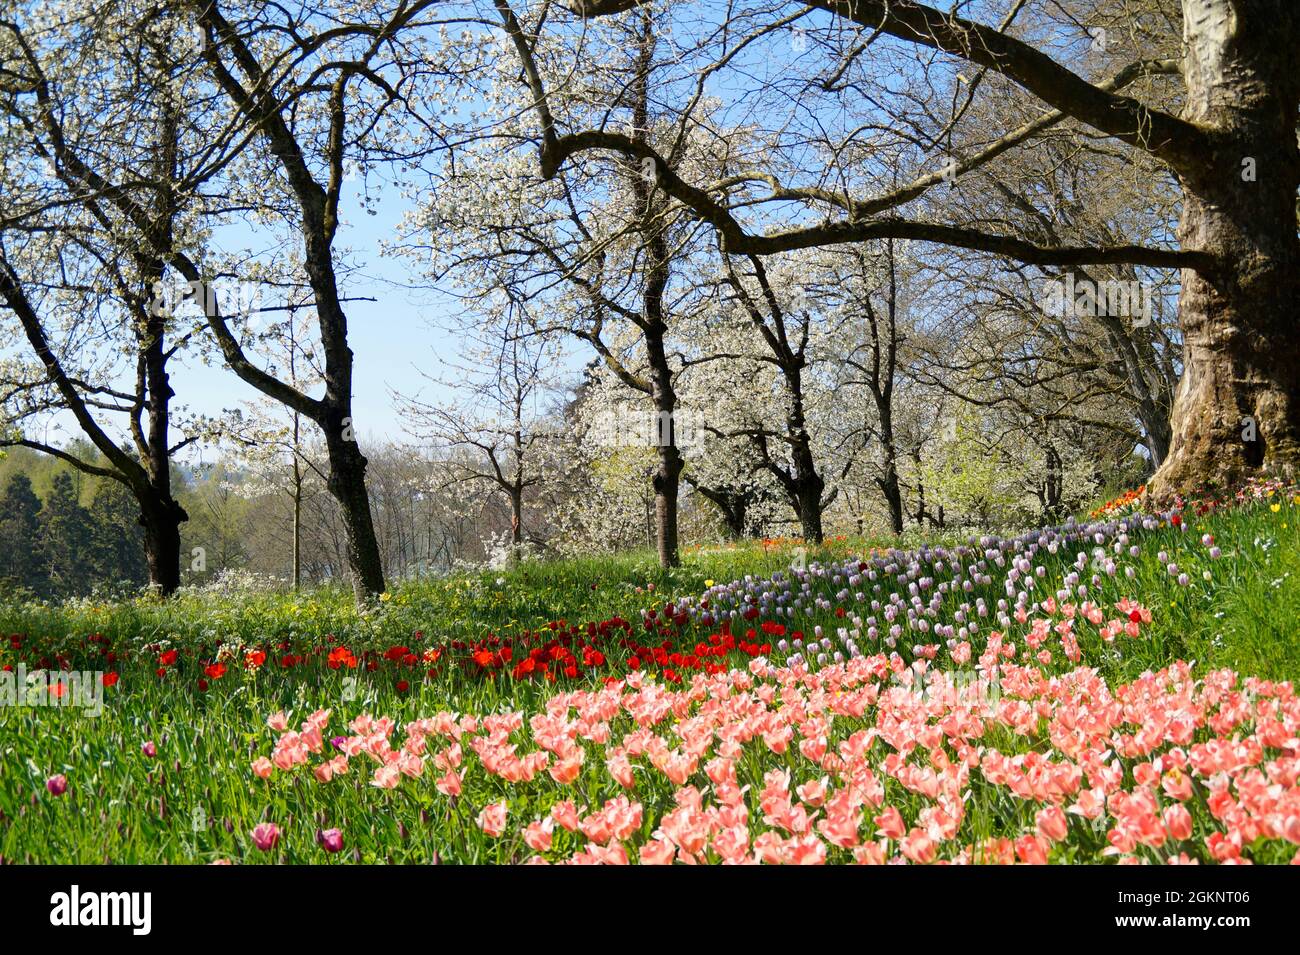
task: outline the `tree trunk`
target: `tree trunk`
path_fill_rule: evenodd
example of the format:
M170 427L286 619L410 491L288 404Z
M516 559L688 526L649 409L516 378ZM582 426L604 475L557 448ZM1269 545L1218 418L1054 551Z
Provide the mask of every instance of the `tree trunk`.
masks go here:
M295 592L299 591L301 587L301 540L302 536L301 517L302 501L301 482L295 485L293 500L292 585Z
M678 536L678 503L680 484L680 475L684 465L682 457L676 446L671 444L658 447L658 467L654 475L657 552L661 567L668 568L679 566L680 562Z
M137 499L141 506L145 536L146 556L151 586L164 596L171 596L180 585L180 524L188 519L188 514L172 496L171 485L169 441L169 401L172 396L163 348L162 328L149 331L152 338L145 349L148 388L147 487L136 489Z
M799 517L804 543L820 546L824 542L822 500L824 482L817 476L811 479L807 478L801 481L797 494Z
M731 506L724 509L727 536L729 540L738 541L744 538L747 512L747 500L744 493L733 495Z
M825 481L818 471L806 420L802 387L802 375L803 359L793 357L782 366L791 401L787 424L787 439L790 444L793 467L790 491L800 522L805 543L820 545L824 542L822 514L825 503L822 496L825 489Z
M655 525L658 555L661 567L666 569L680 565L678 545L678 504L681 473L684 467L684 460L677 445L677 430L674 418L676 410L676 396L664 341L667 326L660 320L653 320L644 325L643 332L649 361L655 422L653 432L658 459L653 481L655 500ZM660 315L662 291L666 273L656 273L647 296L647 314L654 316Z
M522 488L516 485L508 489L511 512L511 536L512 544L517 548L523 542L522 523L522 500L523 492Z
M878 483L885 500L889 514L891 531L894 536L902 534L904 527L904 515L902 494L898 475L892 454L887 452L884 473Z
M678 448L675 422L676 400L672 370L667 358L665 340L668 330L664 293L670 279L671 255L663 224L656 219L660 209L657 190L641 175L633 174L632 189L641 219L640 231L645 247L642 330L646 347L652 398L656 419L658 466L653 478L658 556L661 567L666 569L680 565L678 546L678 504L680 477L684 462ZM636 138L644 143L649 125L649 80L656 42L653 19L647 9L642 15L642 33L633 92L633 124Z
M367 461L350 432L350 422L346 426L341 419L335 426L325 428L327 452L330 465L328 488L340 505L347 546L347 557L354 593L359 604L365 603L386 590L380 551L374 528L365 478Z
M1043 508L1042 518L1045 524L1058 520L1062 514L1063 483L1062 462L1059 454L1054 447L1049 444L1045 448L1046 466L1046 475L1040 499Z
M299 456L301 425L299 412L294 412L292 416L293 488L292 496L293 504L292 548L292 585L295 592L299 591L301 586L301 538L302 534L301 519L304 480ZM290 360L291 373L296 387L296 369L294 359L294 353L291 347Z
M1297 241L1296 191L1300 181L1300 152L1297 148L1296 117L1300 99L1300 73L1293 62L1300 25L1300 12L1293 0L1183 0L1187 53L1184 71L1187 88L1186 118L1218 133L1200 168L1183 177L1184 199L1178 238L1183 248L1206 250L1223 263L1215 275L1183 270L1179 316L1184 338L1184 368L1172 415L1172 440L1169 455L1151 482L1152 495L1161 500L1208 485L1229 488L1261 470L1292 479L1300 462L1300 350L1295 347L1296 308L1300 283L1300 245Z
M171 596L180 586L180 571L181 549L180 524L188 518L185 511L175 503L142 502L140 523L144 530L144 543L151 588L155 589L163 596Z
M724 488L720 489L708 488L687 479L691 487L717 507L723 516L726 538L736 542L744 537L750 496L746 490L731 491Z
M877 384L873 384L872 389L876 404L880 428L880 437L883 459L881 477L876 481L884 497L889 514L892 533L896 536L902 533L904 526L904 511L902 493L897 468L897 452L892 421L892 387L882 388ZM891 343L893 338L891 321Z

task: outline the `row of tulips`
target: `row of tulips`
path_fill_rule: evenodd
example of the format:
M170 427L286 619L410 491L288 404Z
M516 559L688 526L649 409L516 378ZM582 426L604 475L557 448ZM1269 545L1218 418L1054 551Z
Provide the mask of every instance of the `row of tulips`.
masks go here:
M1050 677L1017 642L997 635L981 650L973 681L889 654L862 656L814 670L754 659L747 668L696 676L678 689L636 672L597 689L557 692L536 710L481 714L440 712L405 723L360 712L330 737L334 713L317 710L292 730L286 713L273 714L274 745L251 765L264 786L292 787L299 774L324 787L347 785L438 793L442 812L475 820L460 850L490 860L534 863L992 863L1113 860L1123 863L1300 862L1300 703L1290 683L1268 683L1219 669L1197 680L1184 662L1112 689L1088 666Z

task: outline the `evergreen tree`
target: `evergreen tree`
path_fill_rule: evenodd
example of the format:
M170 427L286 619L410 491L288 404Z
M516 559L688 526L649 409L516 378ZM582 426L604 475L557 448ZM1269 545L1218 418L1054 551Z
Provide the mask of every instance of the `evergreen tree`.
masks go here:
M80 503L77 489L70 474L62 470L55 477L41 513L41 526L49 569L50 589L57 596L83 595L92 589L92 548L91 521L88 513Z
M42 503L33 490L30 478L19 472L11 478L0 501L0 582L13 586L25 588L39 595L48 593L48 579L41 519Z
M101 482L89 508L90 532L90 564L88 575L92 583L110 583L125 582L137 587L144 587L149 580L139 506L128 488L114 479Z

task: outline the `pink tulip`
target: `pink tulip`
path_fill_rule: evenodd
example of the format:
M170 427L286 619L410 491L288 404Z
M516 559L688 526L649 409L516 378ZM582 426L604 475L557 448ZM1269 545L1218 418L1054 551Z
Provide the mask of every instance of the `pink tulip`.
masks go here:
M907 831L906 826L897 808L890 806L872 820L885 837L895 840L901 839Z
M565 800L554 804L551 809L550 815L558 824L570 832L577 831L579 824L579 817L576 807L572 801Z
M1193 830L1193 820L1188 810L1180 802L1168 807L1163 814L1163 821L1170 838L1181 841L1190 838Z
M141 745L141 750L144 756L151 758L156 757L157 753L155 745L152 741L146 741Z
M461 777L453 770L449 770L435 782L435 788L441 793L446 796L455 797L459 795L461 791Z
M66 792L68 784L65 776L60 773L49 778L46 782L46 789L55 797L61 796Z
M1049 841L1056 842L1064 840L1068 832L1068 824L1065 814L1059 807L1054 806L1039 811L1036 815L1037 830L1038 834Z
M477 824L490 837L499 837L504 831L507 822L508 808L506 802L502 802L487 805L477 816Z
M343 836L340 830L336 828L332 828L323 831L318 834L318 840L323 848L330 853L336 853L342 850L344 846Z
M280 832L276 824L263 822L257 825L252 832L252 839L257 848L262 851L269 851L274 848L279 838Z
M655 838L645 844L640 850L639 861L642 865L667 865L672 863L676 849L673 844L667 840Z
M552 835L555 823L550 816L543 820L531 823L524 831L524 838L525 844L535 851L541 852L550 849L552 842Z
M1046 865L1048 860L1044 840L1031 835L1024 835L1015 841L1015 850L1022 863L1029 865Z

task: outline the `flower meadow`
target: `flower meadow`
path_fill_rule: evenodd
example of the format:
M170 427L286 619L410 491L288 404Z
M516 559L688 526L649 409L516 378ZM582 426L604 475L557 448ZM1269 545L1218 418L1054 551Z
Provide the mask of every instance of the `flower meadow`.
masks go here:
M211 620L234 621L223 604L193 633L166 632L168 607L67 608L59 621L31 607L11 612L2 673L25 673L47 697L0 707L0 854L10 861L263 863L412 862L557 864L1300 863L1300 705L1292 680L1300 666L1300 539L1297 489L1272 482L1150 514L1129 494L1082 521L1005 537L983 535L903 547L735 549L652 580L628 560L520 568L501 576L398 589L367 619L329 618L330 631L312 631L332 610L257 612L256 625L214 634ZM101 715L63 704L58 672L103 672ZM472 593L482 630L472 634L451 595ZM533 620L491 610L528 605ZM88 617L103 629L78 633Z

